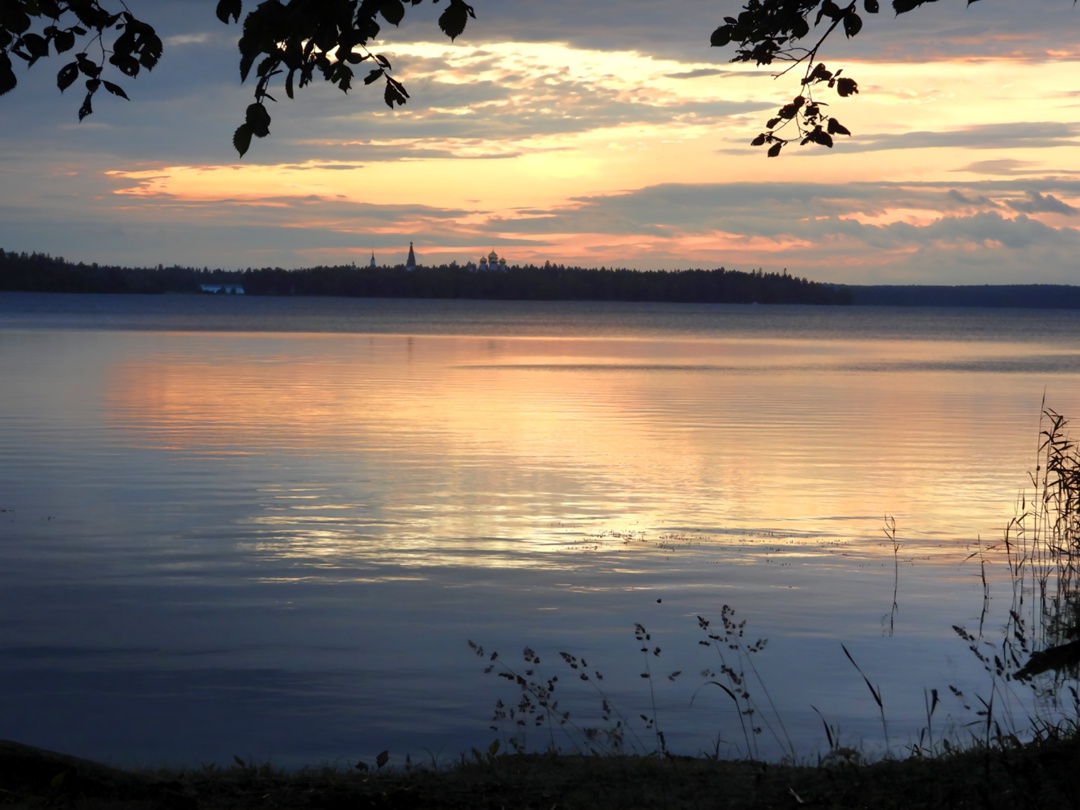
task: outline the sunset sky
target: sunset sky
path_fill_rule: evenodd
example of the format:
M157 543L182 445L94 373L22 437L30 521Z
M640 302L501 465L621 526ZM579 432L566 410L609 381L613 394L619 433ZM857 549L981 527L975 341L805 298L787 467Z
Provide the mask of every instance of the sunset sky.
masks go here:
M835 149L791 147L777 160L748 145L777 107L799 91L796 75L773 79L773 70L729 63L734 50L709 48L709 33L742 5L738 0L474 1L477 17L453 44L435 26L442 5L411 6L400 29L387 25L374 49L388 56L412 96L405 108L387 110L378 84L349 94L320 82L273 106L271 133L239 161L230 141L253 91L238 80L237 26L218 23L212 0L130 0L131 11L155 25L166 46L160 67L132 81L118 76L131 102L98 93L94 115L78 123L79 85L60 95L54 81L64 57L16 67L20 86L0 99L0 248L51 253L71 260L136 266L170 264L234 268L352 263L401 263L411 240L422 264L474 260L493 249L511 264L548 261L588 267L782 269L817 280L856 283L1080 283L1080 10L1068 0L983 1L942 0L895 18L885 2L854 41L837 37L827 45L823 61L859 81L858 97L822 96L854 136L838 137Z

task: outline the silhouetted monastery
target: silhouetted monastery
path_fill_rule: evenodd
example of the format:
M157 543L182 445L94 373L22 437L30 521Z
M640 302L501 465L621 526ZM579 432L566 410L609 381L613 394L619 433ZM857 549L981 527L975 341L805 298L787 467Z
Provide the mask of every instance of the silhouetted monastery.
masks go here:
M500 258L493 249L488 256L480 258L478 269L480 271L496 271L505 272L507 267L505 258Z
M463 268L470 271L487 272L507 272L508 266L505 257L500 257L493 249L487 256L481 256L477 263L467 262ZM408 252L404 267L407 272L414 272L418 268L414 247L414 243L410 240ZM376 269L377 265L375 255L372 251L369 265L369 269ZM450 265L456 267L456 263Z

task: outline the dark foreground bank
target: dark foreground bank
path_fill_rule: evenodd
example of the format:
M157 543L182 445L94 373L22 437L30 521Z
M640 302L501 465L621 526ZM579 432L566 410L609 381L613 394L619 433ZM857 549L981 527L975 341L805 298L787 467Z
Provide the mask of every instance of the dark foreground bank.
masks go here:
M817 766L797 767L691 758L591 757L557 755L503 756L441 769L379 772L344 771L326 768L287 773L264 767L145 772L127 771L11 742L0 741L0 807L34 808L59 807L137 810L143 808L207 809L230 808L665 808L1072 808L1080 805L1080 744L1073 738L1024 746L866 764L836 756Z

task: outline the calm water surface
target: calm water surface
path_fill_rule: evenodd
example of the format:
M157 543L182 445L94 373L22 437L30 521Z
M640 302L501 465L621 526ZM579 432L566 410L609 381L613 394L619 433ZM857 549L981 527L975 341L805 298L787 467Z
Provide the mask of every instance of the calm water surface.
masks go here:
M754 659L796 747L806 757L827 747L817 709L854 745L882 746L877 706L839 647L842 641L883 691L895 747L913 740L923 724L923 688L983 690L986 676L950 626L976 624L983 601L978 565L965 559L1000 538L1036 456L1041 400L1069 415L1080 407L1080 342L1074 313L1048 312L173 297L0 295L0 737L130 764L229 762L234 754L289 766L370 758L380 751L446 761L502 735L488 728L495 701L515 696L466 646L470 638L517 667L526 644L542 655L542 672L561 675L562 705L584 724L600 724L598 696L558 659L560 650L583 656L604 673L604 692L628 718L652 712L635 622L652 634L658 719L671 748L683 753L747 753L729 698L701 684L719 659L699 643L698 614L718 622L725 604L747 621L747 640L770 639ZM896 518L900 566L882 529L885 514ZM957 703L942 708L956 727L975 719ZM781 753L767 732L757 740L762 754Z

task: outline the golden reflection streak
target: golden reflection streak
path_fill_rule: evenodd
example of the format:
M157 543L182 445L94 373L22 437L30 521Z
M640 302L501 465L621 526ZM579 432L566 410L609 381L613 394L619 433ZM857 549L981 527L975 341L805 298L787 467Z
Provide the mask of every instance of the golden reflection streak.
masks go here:
M228 336L246 344L246 352L142 358L119 367L109 381L110 420L151 447L198 454L242 453L309 458L313 483L324 479L320 464L377 463L381 453L403 460L439 458L438 490L390 489L371 512L320 487L265 492L268 511L249 521L280 539L252 544L258 553L335 567L369 558L387 564L509 567L568 564L557 555L586 546L580 532L536 528L574 517L579 505L578 476L596 477L612 493L613 508L625 502L640 520L680 520L686 492L714 493L720 514L733 521L820 524L836 515L883 514L905 504L932 505L941 498L918 459L929 452L922 417L924 402L947 394L941 374L906 375L907 390L892 390L889 375L866 375L861 410L828 414L837 390L828 369L864 356L875 364L937 359L958 347L882 341L869 347L825 341L806 346L803 358L792 350L799 341L685 341L663 346L627 341L471 338ZM883 460L857 488L823 488L823 475L847 466L852 455ZM961 492L950 493L950 521L981 526L986 504ZM885 547L872 524L867 539L841 542L836 553L880 559ZM659 545L596 544L599 552L694 553ZM811 412L788 415L788 392L797 388ZM994 343L959 348L973 358L1002 352ZM742 373L752 374L751 396L730 396ZM635 369L654 361L670 371L663 375L637 373ZM803 555L778 540L772 555ZM915 542L927 559L946 553ZM711 403L712 410L699 416L694 403ZM761 560L761 543L744 561Z

